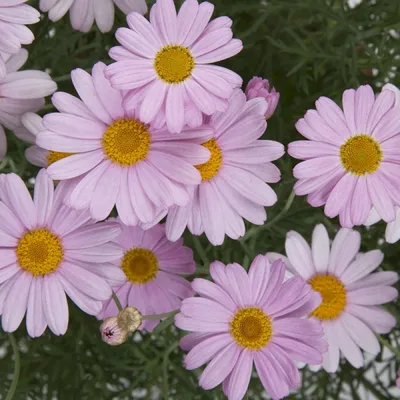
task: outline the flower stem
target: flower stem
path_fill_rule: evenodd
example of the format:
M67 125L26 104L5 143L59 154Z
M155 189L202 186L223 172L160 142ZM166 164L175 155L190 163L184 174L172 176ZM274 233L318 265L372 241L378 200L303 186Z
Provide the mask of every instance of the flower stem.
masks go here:
M176 315L180 310L175 310L170 312L162 314L157 314L142 316L142 319L145 320L154 320L168 318L168 317Z
M400 352L397 348L396 350L393 345L388 341L380 335L376 335L376 336L378 340L381 344L389 349L392 353L398 357L400 357Z
M12 347L15 360L14 361L14 373L12 382L9 390L7 394L6 400L11 400L13 397L15 393L18 384L20 372L20 355L17 343L14 337L10 332L9 335L8 333L10 343Z
M293 191L292 191L288 198L286 203L283 209L271 220L265 224L261 226L255 227L248 231L246 235L241 239L240 238L240 242L244 242L255 235L264 230L269 228L277 222L287 213L291 206L294 200L295 196L295 192Z
M121 304L115 292L113 290L112 295L112 297L117 307L119 312L123 309Z

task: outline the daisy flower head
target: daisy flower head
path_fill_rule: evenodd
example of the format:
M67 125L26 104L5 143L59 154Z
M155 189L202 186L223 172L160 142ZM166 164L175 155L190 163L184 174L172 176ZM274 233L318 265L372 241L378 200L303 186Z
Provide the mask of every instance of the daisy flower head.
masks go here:
M28 57L28 52L24 49L20 49L17 54L3 56L6 67L6 73L4 78L0 79L0 159L4 157L7 151L7 142L4 128L12 130L18 138L30 142L33 140L32 135L21 125L21 116L26 112L31 111L35 112L40 110L44 106L45 102L44 97L53 93L57 88L56 84L47 73L40 71L32 70L18 71L26 61Z
M229 400L239 400L244 397L251 377L254 362L259 377L268 394L274 399L280 399L288 395L290 390L300 387L300 375L294 361L320 363L327 346L322 338L323 334L320 322L301 318L320 304L321 299L301 277L294 277L284 282L285 264L279 259L271 265L265 256L260 255L255 258L248 272L238 264L225 265L218 261L213 262L210 267L210 272L214 282L198 278L194 279L191 286L201 296L183 299L181 311L175 318L175 323L178 328L191 332L181 340L180 345L185 350L190 350L185 359L184 364L187 369L192 370L209 363L200 376L200 386L205 389L211 389L222 383L224 392Z
M173 136L165 129L156 129L140 120L135 109L127 110L122 106L122 92L112 88L104 75L105 64L97 63L93 68L92 75L80 69L71 72L73 84L82 100L66 93L55 93L51 100L59 112L48 114L43 118L43 124L46 130L38 133L36 137L36 143L39 147L58 153L69 153L70 155L51 164L47 170L53 180L62 180L80 177L80 181L72 191L67 203L78 210L89 206L94 219L101 220L108 216L115 205L122 221L128 225L134 225L152 223L165 210L174 204L185 205L190 201L185 185L195 185L201 182L200 172L192 165L207 162L211 152L199 144L212 136L212 129L206 126L185 129L179 137Z
M137 12L144 15L147 11L146 0L40 0L39 6L42 12L48 12L49 19L54 22L60 20L69 10L71 23L73 29L83 32L89 32L95 21L101 33L109 32L112 28L114 23L115 5L123 12L127 14L131 12Z
M325 97L319 98L316 103L316 110L310 110L296 124L297 130L309 140L290 142L288 151L291 156L305 161L298 164L293 171L295 177L299 179L294 188L297 195L308 195L308 201L312 206L317 207L325 204L325 213L330 219L339 215L341 225L348 228L364 223L373 206L385 221L389 222L395 220L395 207L400 204L400 191L399 187L400 166L398 162L400 155L398 143L400 139L400 105L395 105L395 94L390 90L384 90L376 98L371 87L365 84L356 90L350 89L343 93L343 111L331 100Z
M131 106L140 103L139 115L142 121L149 123L155 119L165 121L170 133L180 133L186 123L192 126L201 125L202 114L211 115L217 111L224 111L227 107L227 101L235 88L240 87L242 83L241 77L228 69L210 64L232 57L242 50L242 41L232 38L232 20L227 17L220 17L209 22L214 9L212 3L206 2L199 4L197 0L185 0L177 15L174 0L157 0L150 12L150 22L138 13L130 13L127 18L129 28L119 28L115 35L121 45L110 49L110 57L118 61L107 68L106 73L115 88L129 91L124 101Z
M254 224L262 225L266 219L265 206L272 206L277 200L277 196L270 186L264 182L272 183L280 181L280 170L270 162L277 159L284 155L284 148L282 144L269 140L259 140L267 126L264 115L268 105L263 98L257 98L247 101L245 95L241 90L237 89L229 101L228 109L224 112L217 112L207 121L214 131L214 137L204 142L203 146L212 153L209 161L196 167L201 173L202 181L200 185L191 188L191 200L187 206L183 207L174 206L169 210L167 222L167 236L172 240L178 239L182 234L186 225L192 234L199 235L205 232L211 243L218 246L223 243L225 234L234 239L241 237L245 232L244 218Z
M26 4L27 0L6 0L0 2L0 79L4 78L7 72L6 62L10 57L11 55L16 54L21 50L21 45L26 45L32 43L34 39L34 35L25 25L33 24L39 22L40 18L40 13L34 8Z
M385 234L385 238L388 243L393 243L397 242L400 238L400 208L397 208L396 213L396 217L394 221L387 223ZM375 208L373 208L364 224L365 226L370 226L376 223L381 220L381 217ZM387 84L382 87L382 91L389 90L393 92L395 96L395 105L398 106L400 105L400 90L395 86L391 84Z
M45 170L41 170L36 179L33 201L21 178L14 174L0 175L0 310L2 326L5 331L12 332L17 330L26 312L26 324L29 335L33 337L41 336L47 327L56 335L62 335L66 332L68 324L68 311L67 296L87 314L96 315L101 309L103 302L112 296L111 286L123 280L123 273L110 263L122 256L122 248L111 241L118 236L121 230L120 225L114 222L94 223L88 211L76 211L63 205L63 200L68 192L68 185L62 181L54 191L53 183Z
M336 372L340 361L340 353L348 360L353 367L359 368L364 365L362 350L375 355L379 353L380 346L375 334L388 334L396 324L395 318L379 306L392 301L397 297L398 293L392 285L398 281L398 274L392 271L371 272L377 269L383 260L383 253L379 250L374 250L363 253L359 253L361 238L359 232L345 228L340 228L331 245L326 228L321 224L316 226L313 232L311 248L303 237L296 232L292 231L287 234L285 245L287 258L276 254L268 255L274 259L283 258L288 268L293 274L298 275L308 281L312 288L322 296L322 303L309 314L310 320L317 320L321 322L325 333L325 339L329 346L328 352L324 354L322 366L327 372Z
M123 308L129 306L134 307L143 315L168 313L180 308L182 300L193 295L193 291L190 285L181 275L189 275L195 273L195 264L192 249L183 246L183 239L173 243L166 238L164 225L159 224L145 231L138 227L129 227L120 222L123 231L114 241L123 248L125 254L113 263L124 272L125 278L123 282L113 288ZM104 307L97 318L102 319L117 315L118 311L113 299L104 303ZM144 320L139 329L151 332L160 320Z

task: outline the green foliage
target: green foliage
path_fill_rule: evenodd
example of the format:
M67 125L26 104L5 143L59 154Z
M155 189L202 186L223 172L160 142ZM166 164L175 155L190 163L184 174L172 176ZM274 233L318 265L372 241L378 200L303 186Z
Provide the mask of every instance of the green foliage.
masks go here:
M254 74L268 78L282 95L276 114L269 121L265 137L286 144L301 137L295 132L294 124L320 95L325 95L340 103L343 90L369 82L377 89L389 79L399 86L400 81L395 71L400 62L400 41L394 37L400 34L400 2L393 0L365 0L352 10L343 0L212 0L216 7L216 15L229 15L234 20L233 33L245 43L243 53L223 63L243 76L245 84ZM223 399L221 388L208 392L200 389L197 384L200 371L187 372L183 366L183 354L178 348L180 333L170 324L166 323L153 335L136 333L130 342L118 347L109 347L101 341L97 319L85 315L70 303L70 325L65 337L57 337L49 333L38 339L29 339L23 325L14 335L20 350L21 368L15 399L126 399L130 398L191 400L198 399ZM240 262L247 267L255 255L269 251L283 252L284 238L288 230L296 230L309 240L315 223L324 223L332 235L339 228L338 221L326 219L321 209L312 209L303 198L290 198L294 181L292 171L295 161L286 155L276 163L282 171L282 181L274 186L279 198L278 204L268 210L268 222L262 227L248 226L248 234L238 242L227 239L222 247L212 247L204 236L197 238L186 235L186 244L193 248L198 266L197 276L207 277L209 263L216 259L226 262ZM70 70L79 67L89 70L96 61L110 62L106 51L116 43L113 32L103 35L94 27L87 35L72 30L68 17L54 24L44 14L42 22L32 27L37 40L28 48L31 56L25 68L49 70L61 90L74 93L69 77ZM339 372L333 376L324 372L314 373L307 368L303 370L303 387L291 399L354 399L367 398L358 391L363 386L371 398L390 399L398 364L393 353L387 354L387 349L376 358L379 363L369 361L363 369L356 370L343 360ZM385 254L384 269L397 271L399 244L390 245L383 243L384 225L379 224L369 229L362 228L362 250L381 248ZM36 175L37 169L29 165L23 154L26 145L9 133L9 153L0 166L1 172L15 172L27 180ZM14 369L14 356L8 335L0 331L0 382L0 398L4 398L11 385ZM400 331L395 329L392 335L380 338L384 348L389 347L399 356ZM263 398L261 383L253 378L246 398L254 400ZM398 303L387 307L399 319L400 308ZM125 26L124 16L118 12L115 26ZM52 111L52 105L47 105L42 114Z

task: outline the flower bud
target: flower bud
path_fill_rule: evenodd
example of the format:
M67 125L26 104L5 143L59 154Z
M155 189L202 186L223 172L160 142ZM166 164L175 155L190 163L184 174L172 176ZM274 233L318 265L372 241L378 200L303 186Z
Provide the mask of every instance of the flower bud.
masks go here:
M136 308L132 307L127 307L120 311L119 313L117 319L118 317L118 325L123 329L129 332L134 332L138 329L142 322L142 316L141 314Z
M255 98L260 97L265 99L268 105L267 110L265 114L265 118L268 119L272 116L276 109L279 99L280 95L273 87L270 91L270 85L268 80L260 77L253 77L248 83L247 87L245 92L248 100Z
M127 330L120 327L118 323L118 317L109 317L104 320L100 327L100 329L103 341L110 345L115 346L122 344L126 341L130 332Z

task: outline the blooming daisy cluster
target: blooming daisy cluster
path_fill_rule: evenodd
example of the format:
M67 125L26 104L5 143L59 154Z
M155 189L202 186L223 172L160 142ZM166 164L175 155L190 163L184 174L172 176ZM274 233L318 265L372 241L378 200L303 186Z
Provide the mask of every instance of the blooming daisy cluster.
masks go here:
M381 348L376 335L390 333L397 321L382 305L397 299L397 272L377 271L385 257L380 249L360 253L361 233L352 229L356 225L371 225L382 219L387 222L386 241L395 243L400 237L399 145L400 135L400 90L387 84L377 96L369 85L343 92L343 109L325 96L295 124L298 131L307 139L289 143L288 154L302 161L294 167L295 195L306 195L312 207L324 206L326 217L338 217L342 226L331 243L325 226L317 225L312 234L311 247L297 231L287 232L284 255L273 251L255 257L248 269L237 263L212 262L209 267L210 278L186 278L196 273L194 251L183 243L185 229L195 236L205 234L212 247L222 245L227 238L244 241L248 223L261 226L267 221L267 208L279 201L270 184L280 181L280 170L273 162L284 156L283 144L264 138L268 121L277 109L280 94L264 79L255 76L242 91L242 78L234 71L214 64L239 54L244 45L232 35L232 20L224 15L211 20L215 6L206 1L185 0L178 11L173 0L156 0L146 19L147 6L144 0L41 0L38 7L56 22L69 11L73 29L88 33L95 20L101 33L111 30L114 21L114 2L127 16L127 27L117 29L115 36L119 44L108 51L113 63L96 62L89 71L77 68L70 73L75 95L60 91L47 72L29 70L19 71L29 55L20 45L32 42L33 36L25 25L39 21L39 13L22 0L0 0L0 160L7 156L5 127L31 146L24 153L29 162L41 168L34 182L33 197L21 178L13 173L0 175L0 324L5 332L14 332L26 317L26 330L31 337L41 336L48 327L56 336L67 333L69 314L67 297L84 312L103 321L100 328L102 339L110 345L121 345L135 331L156 333L160 322L168 319L187 333L179 342L186 354L183 366L190 371L204 366L198 383L206 391L220 385L229 400L244 399L254 369L271 399L282 399L301 386L299 367L306 364L314 371L322 368L331 373L338 371L341 355L355 368L364 366L364 351L377 356ZM56 112L39 115L48 95Z

